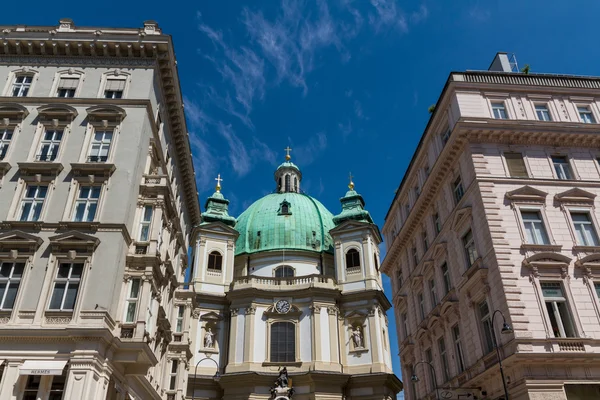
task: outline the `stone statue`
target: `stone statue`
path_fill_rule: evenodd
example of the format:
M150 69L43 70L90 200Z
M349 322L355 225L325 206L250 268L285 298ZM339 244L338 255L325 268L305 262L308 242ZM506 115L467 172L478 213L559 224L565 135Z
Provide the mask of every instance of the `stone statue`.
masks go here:
M204 347L207 348L213 348L214 346L214 333L213 333L211 328L210 327L206 330L204 338Z
M364 344L362 331L360 327L356 325L352 331L352 338L354 345L355 348L364 348Z
M273 387L271 389L271 393L272 399L291 399L294 393L294 389L289 386L289 379L286 366L280 370L279 375L275 382Z

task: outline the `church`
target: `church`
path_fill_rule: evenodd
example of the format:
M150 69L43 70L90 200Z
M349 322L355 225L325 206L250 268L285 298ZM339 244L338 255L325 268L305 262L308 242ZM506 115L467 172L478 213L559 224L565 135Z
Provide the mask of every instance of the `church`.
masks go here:
M281 400L393 400L402 388L402 383L392 372L388 319L385 312L392 306L383 292L379 248L381 236L351 178L349 189L341 199L341 211L335 215L316 199L301 191L302 175L300 168L292 162L288 146L286 160L275 171L273 192L257 200L236 218L228 214L229 202L222 191L220 175L214 194L207 199L201 223L192 231L192 284L195 292L193 317L190 328L193 356L189 364L187 388L188 398L212 400L272 399Z

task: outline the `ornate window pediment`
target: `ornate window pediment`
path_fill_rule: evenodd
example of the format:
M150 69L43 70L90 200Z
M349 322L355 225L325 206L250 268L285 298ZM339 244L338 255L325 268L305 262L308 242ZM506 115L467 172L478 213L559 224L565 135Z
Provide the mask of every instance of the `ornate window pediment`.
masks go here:
M105 127L111 126L115 126L121 123L126 116L126 111L122 108L117 106L111 105L103 105L91 107L86 110L88 117L89 122L93 125L97 125Z
M435 260L440 259L445 257L447 253L447 242L438 242L433 248L432 254L432 258Z
M290 215L292 214L291 209L291 205L288 201L284 199L280 204L279 210L278 211L278 215Z
M12 253L16 256L19 253L24 253L31 254L35 252L44 241L40 238L35 236L18 230L11 231L0 234L0 252L5 253ZM15 250L18 253L13 253Z
M9 126L15 125L21 122L30 114L26 107L16 103L5 103L0 106L0 126L4 127Z
M564 192L556 194L554 198L557 202L563 203L578 204L593 204L595 199L596 195L594 194L578 188L574 188Z
M74 231L70 231L62 234L50 237L49 239L51 247L53 253L62 254L66 254L72 251L77 253L92 254L101 241L96 237Z
M211 321L215 322L223 320L223 316L216 313L217 312L212 311L202 315L200 318L200 320L207 321Z
M56 127L61 126L67 125L73 121L78 114L77 110L73 107L65 104L52 104L50 105L45 105L37 108L39 118L39 122L44 125L48 125Z
M268 318L285 318L298 319L302 315L302 311L295 305L290 305L288 312L282 313L277 311L275 303L262 313Z
M544 203L546 199L547 193L529 186L525 186L506 193L506 199L513 201L538 202Z
M544 252L535 254L527 258L523 262L523 266L528 267L531 271L532 276L536 277L543 276L547 276L554 277L559 275L563 278L567 276L568 267L572 259L559 253Z
M454 218L452 224L452 229L456 232L462 231L459 229L465 226L472 216L472 207L465 207L460 209L455 213Z

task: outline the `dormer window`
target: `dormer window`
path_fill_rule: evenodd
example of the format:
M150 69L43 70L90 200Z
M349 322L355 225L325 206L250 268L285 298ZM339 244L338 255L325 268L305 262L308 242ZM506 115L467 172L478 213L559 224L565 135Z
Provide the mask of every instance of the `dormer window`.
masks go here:
M281 215L291 215L290 207L290 203L285 200L281 203L280 202L280 206L278 214Z
M289 212L289 208L288 204L283 204L281 208L282 214L288 214Z

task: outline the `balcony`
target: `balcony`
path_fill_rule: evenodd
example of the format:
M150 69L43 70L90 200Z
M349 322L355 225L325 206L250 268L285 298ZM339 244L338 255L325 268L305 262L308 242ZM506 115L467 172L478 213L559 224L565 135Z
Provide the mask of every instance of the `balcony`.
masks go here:
M166 195L168 191L168 179L167 175L156 175L143 175L141 182L140 187L141 194L146 195L154 195L161 194Z
M248 289L256 289L270 291L287 291L314 288L334 290L339 290L336 280L333 277L320 275L311 275L286 278L275 278L250 275L241 277L235 278L231 286L232 291Z

